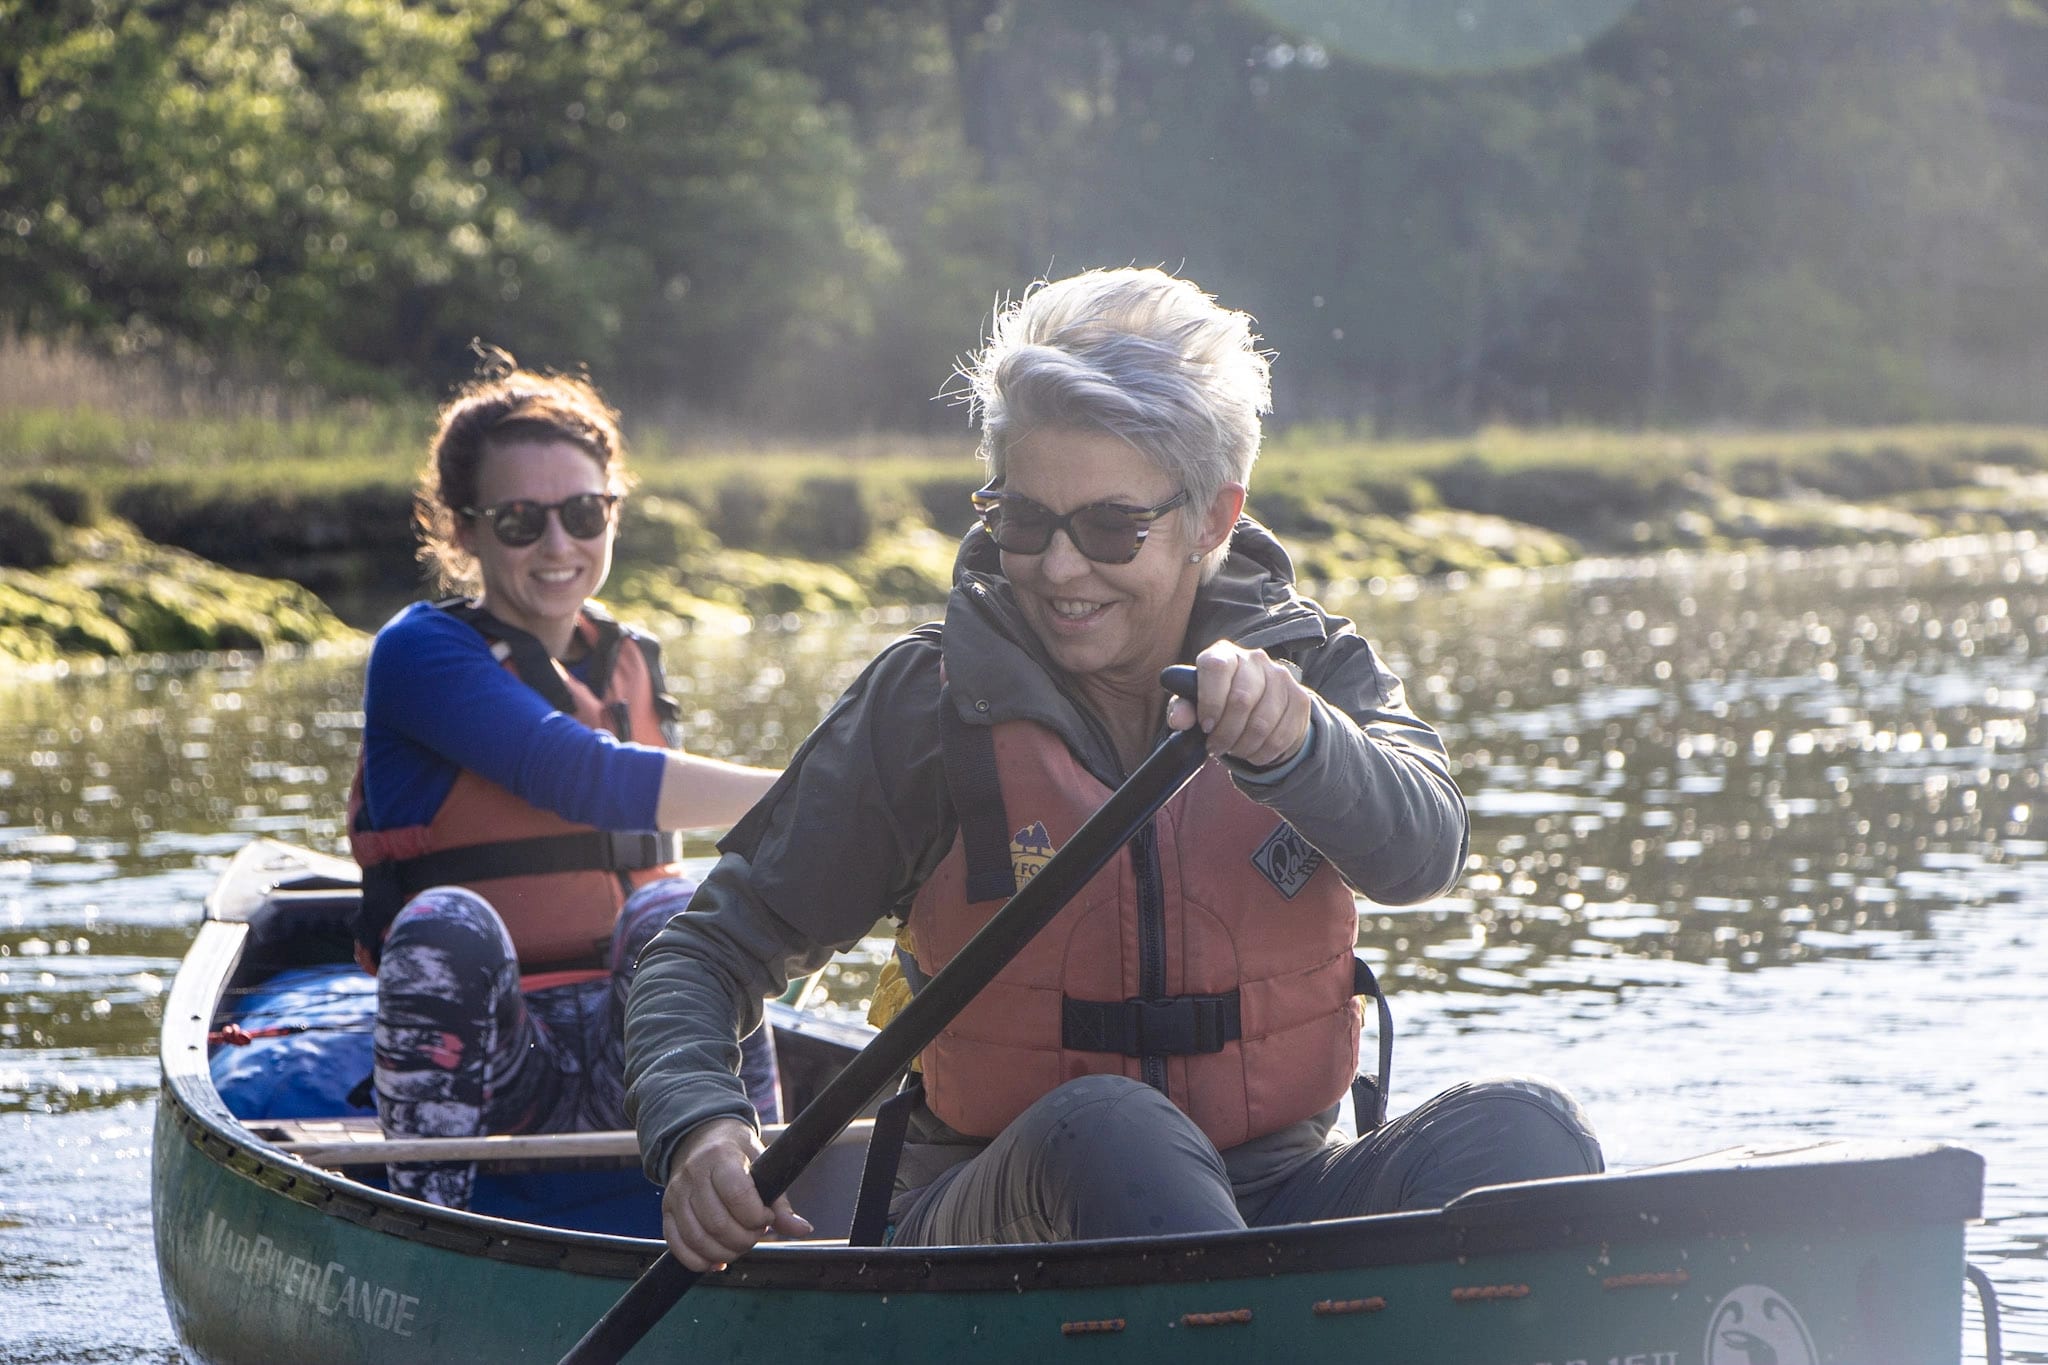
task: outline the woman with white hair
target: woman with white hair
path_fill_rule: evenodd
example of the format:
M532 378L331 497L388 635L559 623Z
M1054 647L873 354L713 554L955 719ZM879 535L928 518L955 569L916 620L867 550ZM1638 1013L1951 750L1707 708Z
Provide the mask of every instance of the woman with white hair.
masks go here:
M761 1143L735 1069L761 1001L893 915L906 991L934 975L1171 730L1201 725L1212 760L925 1050L887 1227L895 1245L1025 1242L1190 1232L1437 1205L1480 1184L1600 1171L1600 1148L1572 1099L1542 1082L1515 1078L1461 1086L1382 1126L1376 1092L1361 1084L1360 1137L1333 1137L1339 1103L1356 1078L1361 1027L1353 888L1381 904L1411 904L1445 892L1463 867L1470 826L1441 742L1354 627L1296 592L1286 552L1242 511L1269 401L1268 363L1246 317L1159 270L1119 268L1039 284L998 315L990 340L965 368L990 473L959 555L945 618L888 646L831 710L766 798L735 828L691 907L651 942L634 983L628 1017L628 1093L649 1175L664 1185L664 1236L689 1269L717 1268L767 1235L810 1231L785 1198L765 1207L748 1174ZM1161 691L1161 668L1191 661L1199 679L1192 703Z

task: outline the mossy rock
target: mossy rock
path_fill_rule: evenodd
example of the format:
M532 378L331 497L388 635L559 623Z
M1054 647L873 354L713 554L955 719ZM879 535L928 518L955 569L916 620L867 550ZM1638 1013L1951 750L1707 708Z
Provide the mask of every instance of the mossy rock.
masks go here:
M1283 539L1292 536L1318 537L1327 536L1337 529L1337 523L1330 515L1331 509L1328 503L1293 488L1256 489L1247 500L1248 513Z
M1751 544L1794 549L1860 545L1878 541L1908 543L1931 537L1942 528L1933 520L1901 509L1872 505L1847 504L1815 499L1784 501L1728 497L1715 506L1713 517L1721 543ZM1646 529L1646 540L1659 547L1684 543L1667 528L1654 526Z
M1499 470L1472 454L1434 473L1431 482L1443 508L1518 521L1583 540L1612 544L1627 538L1628 529L1648 519L1666 515L1699 501L1699 492L1668 470L1618 471L1552 463Z
M1405 518L1369 515L1356 518L1328 537L1284 539L1301 578L1310 583L1457 572L1476 573L1500 567L1538 568L1568 562L1580 555L1579 547L1566 537L1508 519L1446 509Z
M972 494L982 486L981 477L977 476L930 478L916 482L912 491L927 523L941 534L957 540L972 526L976 518L971 500Z
M730 630L745 628L752 619L748 613L731 604L700 597L678 586L669 573L656 569L640 568L615 572L603 601L607 608L625 622L660 636L717 628Z
M718 542L706 527L698 510L680 499L651 494L636 494L622 502L616 556L621 565L661 567L714 551Z
M414 546L411 490L397 485L372 484L310 492L274 486L247 488L208 486L177 478L158 478L131 484L115 494L112 511L129 521L152 542L184 549L216 563L251 571L308 556L358 555L394 562L409 562Z
M803 479L796 489L785 495L773 513L770 540L779 548L814 559L838 559L860 552L874 533L877 521L865 486L859 479L840 476L814 476Z
M123 656L135 651L134 636L106 615L95 595L75 585L20 571L0 569L0 658L31 664L49 663L74 655Z
M928 527L906 525L874 539L864 552L846 565L850 575L863 587L871 605L927 606L944 602L950 590L953 566L958 552L958 539Z
M1427 479L1417 476L1397 478L1362 477L1357 482L1357 491L1365 500L1364 510L1376 511L1390 517L1402 517L1441 507L1442 503L1435 488Z
M101 519L106 511L103 501L95 490L82 482L56 474L44 474L22 480L14 486L14 490L41 504L59 523L72 528L88 526Z
M686 558L671 566L641 566L615 577L610 595L630 620L641 607L680 616L692 598L720 605L752 617L856 610L868 604L867 594L852 576L836 566L803 560L773 558L760 553L728 547Z
M40 570L62 563L68 556L67 533L63 523L39 501L20 491L0 491L0 567Z
M1829 496L1846 500L1870 500L1930 489L1957 486L1971 482L1974 475L1965 462L1946 452L1908 449L1891 443L1864 449L1839 448L1830 451L1819 464L1800 471L1800 482Z
M1728 466L1723 477L1728 491L1740 498L1771 499L1784 497L1792 492L1793 482L1782 458L1771 454L1757 454L1739 459Z
M35 574L6 570L7 595L0 596L0 649L17 659L33 661L70 654L125 655L135 653L262 649L352 638L356 635L309 592L295 584L257 578L215 565L183 551L153 544L116 519L67 534L70 563Z
M741 548L759 548L765 540L772 500L756 480L736 479L720 484L714 495L709 523L711 530L724 545Z
M1971 457L1981 463L2025 471L2040 471L2048 468L2048 447L2014 441L1997 441L1969 452Z

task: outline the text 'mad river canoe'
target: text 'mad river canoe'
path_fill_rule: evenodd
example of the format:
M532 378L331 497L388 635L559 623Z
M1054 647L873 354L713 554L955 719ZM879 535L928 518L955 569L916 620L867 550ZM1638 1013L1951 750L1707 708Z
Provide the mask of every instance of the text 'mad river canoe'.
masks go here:
M1046 1246L933 1249L849 1247L844 1240L867 1129L861 1122L808 1171L792 1197L831 1240L767 1245L696 1287L627 1358L631 1361L1126 1362L1381 1362L1426 1365L1950 1365L1997 1356L1996 1315L1987 1284L1964 1264L1964 1225L1981 1214L1982 1159L1951 1145L1835 1142L1741 1149L1627 1173L1491 1187L1436 1210L1235 1232ZM257 840L225 870L166 1006L152 1182L156 1248L171 1320L190 1354L212 1365L556 1362L658 1255L658 1191L639 1176L628 1134L483 1139L476 1212L442 1210L381 1189L383 1158L405 1154L359 1115L236 1114L215 1079L220 1037L271 979L343 968L357 871L350 861ZM787 1098L798 1106L859 1043L865 1031L776 1008L772 1011ZM1964 1356L1963 1302L1968 1282L1986 1297L1986 1341Z

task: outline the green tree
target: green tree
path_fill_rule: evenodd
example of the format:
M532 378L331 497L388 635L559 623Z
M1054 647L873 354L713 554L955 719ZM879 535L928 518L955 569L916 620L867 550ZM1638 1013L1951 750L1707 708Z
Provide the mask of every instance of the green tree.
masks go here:
M890 245L864 216L856 186L860 159L842 112L820 101L815 83L798 65L806 32L797 0L705 4L697 0L501 0L478 15L455 147L473 169L514 192L527 217L549 225L577 260L582 304L603 334L603 344L578 352L562 345L554 323L569 299L546 309L506 309L494 334L534 359L589 360L633 393L742 414L772 411L783 382L778 359L816 336L840 340L871 330L874 281L893 264ZM517 264L504 272L508 289L522 286Z
M421 311L419 299L488 288L490 241L476 225L506 226L489 212L490 189L448 162L444 138L463 25L443 12L366 0L247 1L235 4L60 4L51 23L36 26L22 7L10 14L0 133L0 234L0 312L37 331L76 329L135 349L177 340L199 356L283 367L287 374L344 386L360 385L408 354L390 344Z
M955 56L977 91L1003 91L1004 109L968 118L985 164L1012 205L1010 256L1027 272L1140 262L1183 271L1255 316L1283 359L1275 380L1285 417L1411 425L1479 411L1486 360L1516 337L1533 304L1571 261L1590 173L1591 118L1577 70L1553 66L1478 79L1389 71L1334 54L1236 4L1139 2L1110 7L1048 3L961 5Z
M1560 411L1599 420L1682 421L1714 416L1859 422L2017 411L1973 378L2037 331L2044 290L2037 195L2030 201L2026 178L2041 156L1996 117L2010 76L1991 56L2007 47L2015 19L1998 0L1794 0L1762 7L1731 0L1647 0L1587 57L1601 81L1601 152L1585 249L1520 364L1529 379L1558 393Z

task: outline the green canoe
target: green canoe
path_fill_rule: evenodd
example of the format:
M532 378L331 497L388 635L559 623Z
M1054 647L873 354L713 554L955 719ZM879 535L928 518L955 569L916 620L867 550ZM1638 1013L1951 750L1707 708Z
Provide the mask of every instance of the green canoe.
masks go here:
M1510 1365L1940 1365L1963 1360L1964 1224L1980 1215L1982 1159L1947 1145L1833 1142L1731 1151L1642 1171L1481 1189L1440 1210L1225 1233L1045 1246L920 1249L849 1248L842 1238L866 1129L858 1124L792 1191L798 1206L840 1240L768 1245L697 1286L627 1359L680 1362L877 1360L894 1362L1321 1361ZM590 1135L586 1147L501 1139L504 1168L557 1197L563 1217L443 1211L375 1188L381 1171L310 1123L271 1122L230 1113L209 1071L210 1034L233 1016L226 1005L280 967L346 958L345 916L356 894L352 863L262 840L242 852L224 875L166 1006L153 1176L156 1249L170 1316L192 1356L215 1365L558 1360L660 1251L652 1237L593 1230L571 1203L591 1179L611 1180L650 1228L658 1193L635 1175L624 1135ZM775 1012L786 1091L800 1104L859 1032ZM328 1128L386 1153L360 1123ZM1987 1297L1987 1354L1995 1355L1995 1313Z

